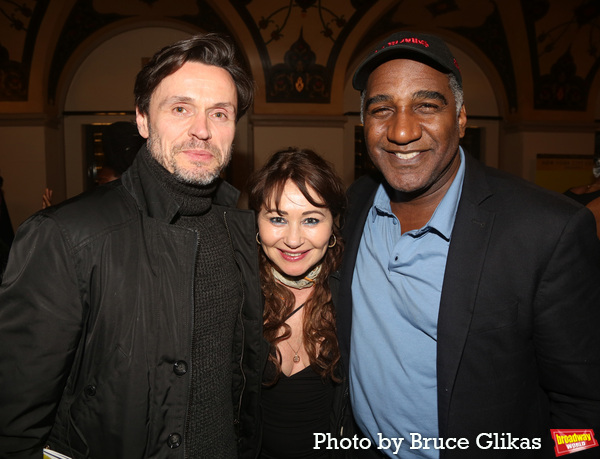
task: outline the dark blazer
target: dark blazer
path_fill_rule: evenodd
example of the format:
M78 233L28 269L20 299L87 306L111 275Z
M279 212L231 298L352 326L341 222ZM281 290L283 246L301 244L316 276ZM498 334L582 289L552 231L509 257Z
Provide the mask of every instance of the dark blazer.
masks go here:
M451 239L439 308L437 357L439 437L469 438L470 448L466 450L441 450L442 457L555 457L549 428L593 428L600 437L600 242L596 236L593 216L588 210L556 194L494 169L487 168L466 154L466 175ZM381 177L363 177L349 189L349 206L345 227L345 254L336 291L337 324L344 367L349 368L352 309L351 283L363 227ZM542 438L542 450L479 449L475 441L479 434L496 432L504 435L481 437L480 442L485 446L488 440L507 441L516 438ZM578 456L600 457L600 447Z

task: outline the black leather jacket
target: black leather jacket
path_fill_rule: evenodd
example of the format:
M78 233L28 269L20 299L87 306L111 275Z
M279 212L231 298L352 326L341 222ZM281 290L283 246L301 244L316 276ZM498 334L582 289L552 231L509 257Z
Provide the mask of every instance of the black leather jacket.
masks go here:
M179 208L147 170L139 157L120 180L33 215L18 231L0 292L0 457L39 458L45 444L72 457L149 458L184 458L185 424L189 392L195 253L202 236L191 230L169 224ZM257 456L259 398L264 347L262 339L262 302L259 281L253 212L218 206L223 214L244 289L244 300L240 306L232 357L234 414L241 458ZM238 192L223 181L213 203L234 205Z

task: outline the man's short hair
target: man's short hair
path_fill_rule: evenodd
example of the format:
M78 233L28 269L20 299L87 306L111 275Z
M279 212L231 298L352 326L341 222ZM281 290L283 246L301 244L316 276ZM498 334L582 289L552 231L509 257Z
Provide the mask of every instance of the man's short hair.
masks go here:
M237 93L237 108L236 121L240 119L252 104L254 95L254 84L252 79L242 66L236 49L232 41L228 37L215 33L210 33L203 35L198 35L175 43L164 48L155 54L137 75L134 88L135 102L136 107L141 114L148 115L150 100L154 91L163 79L179 70L187 62L196 62L222 68L230 74L236 87Z

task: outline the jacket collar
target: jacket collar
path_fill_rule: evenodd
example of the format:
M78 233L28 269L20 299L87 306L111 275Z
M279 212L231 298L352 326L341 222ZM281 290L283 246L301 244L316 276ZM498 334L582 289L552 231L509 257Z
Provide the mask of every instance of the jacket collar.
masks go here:
M476 205L480 204L493 194L492 190L489 184L485 170L486 166L465 152L465 176L461 198L461 201L465 199Z
M179 205L165 190L162 185L152 174L141 153L146 150L145 144L138 154L130 167L122 176L122 181L124 186L131 194L135 200L139 208L149 216L168 223L172 221L179 209ZM220 182L213 197L213 203L219 205L235 207L240 194L238 190L228 183L218 178Z
M483 268L496 214L483 204L493 193L487 179L484 166L472 158L468 158L466 164L466 174L447 259L442 291L438 321L438 357L437 361L438 399L438 410L440 435L444 437L447 433L451 399L458 370L468 336L478 291L479 281Z

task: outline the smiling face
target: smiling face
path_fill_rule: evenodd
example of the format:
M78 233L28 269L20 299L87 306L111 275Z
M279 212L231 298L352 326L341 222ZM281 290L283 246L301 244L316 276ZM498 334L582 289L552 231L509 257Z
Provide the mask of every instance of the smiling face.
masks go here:
M327 251L330 238L333 232L333 219L331 213L327 208L314 206L309 202L296 185L288 180L283 190L278 209L271 208L275 205L273 201L265 203L258 216L258 222L259 234L263 251L280 272L290 277L299 277L306 274L323 259ZM310 189L311 195L317 203L322 201L314 191Z
M448 76L423 63L406 59L397 59L386 62L375 69L369 77L364 96L364 122L365 138L369 155L390 186L401 193L408 193L415 197L443 193L450 185L459 165L458 145L466 127L466 112L463 106L457 114L455 99L449 85Z
M163 79L153 92L147 116L136 110L136 120L140 134L148 139L147 146L152 155L159 163L180 180L187 183L206 185L214 181L229 162L235 130L237 99L236 87L231 76L225 69L196 62L186 62L180 69Z

